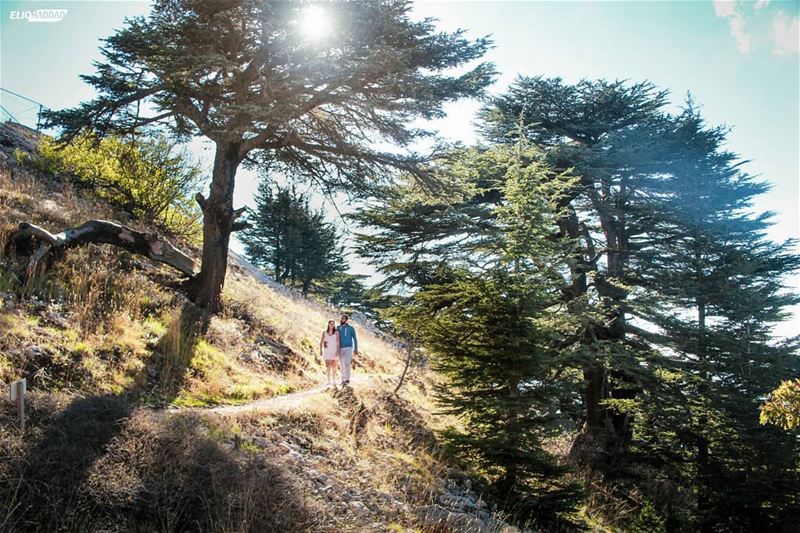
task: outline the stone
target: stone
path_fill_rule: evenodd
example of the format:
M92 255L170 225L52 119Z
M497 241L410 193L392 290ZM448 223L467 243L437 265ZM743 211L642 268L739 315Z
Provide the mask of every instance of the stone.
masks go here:
M255 436L257 437L251 437L251 442L256 446L262 449L266 448L270 446L270 442L269 439L263 437L259 437Z
M287 449L287 450L292 451L299 451L300 447L296 445L284 441L279 444Z
M52 310L48 310L44 315L44 318L46 322L55 326L61 329L68 329L70 325L68 320L60 314Z
M258 349L253 349L252 351L243 353L242 358L245 362L252 363L250 362L262 363L265 361L265 357L262 354Z
M48 350L38 345L31 345L24 349L24 354L29 358L35 361L41 362L46 361L49 359L50 354Z
M377 500L385 504L391 504L394 500L393 496L387 493L378 491L372 491L374 492L370 495Z
M444 527L450 528L456 531L468 531L471 533L492 533L491 528L481 520L475 517L464 513L452 511L439 505L434 504L419 507L414 511L419 521L423 527L434 529Z
M406 503L396 499L391 499L393 500L389 503L391 506L399 511L405 511L409 508L408 507Z
M311 479L317 483L317 484L324 485L328 484L329 476L321 473L315 469L309 469L305 471L306 477Z
M288 450L287 455L289 461L301 465L306 465L307 461L304 456L300 453L294 450Z
M359 515L365 514L369 512L369 509L363 502L356 500L349 502L349 506L350 510Z
M444 506L457 509L473 509L477 508L477 502L473 499L452 494L453 493L446 493L438 496L438 502Z
M487 522L493 531L497 533L520 533L520 529L501 520L494 518L489 518Z

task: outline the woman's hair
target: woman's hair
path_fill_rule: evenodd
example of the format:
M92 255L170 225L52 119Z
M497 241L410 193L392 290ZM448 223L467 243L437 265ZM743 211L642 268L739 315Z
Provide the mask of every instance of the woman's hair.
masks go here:
M336 331L335 322L334 320L329 320L326 327L326 332L327 334L330 330L330 326L332 322L334 325L333 331L335 332Z

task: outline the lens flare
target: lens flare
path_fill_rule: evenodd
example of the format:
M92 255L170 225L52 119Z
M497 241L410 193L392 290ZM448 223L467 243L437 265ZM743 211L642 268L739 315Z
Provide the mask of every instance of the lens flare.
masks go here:
M305 9L302 13L300 22L300 26L304 35L310 39L319 40L331 34L333 28L331 19L326 11L323 7L316 5L312 5Z

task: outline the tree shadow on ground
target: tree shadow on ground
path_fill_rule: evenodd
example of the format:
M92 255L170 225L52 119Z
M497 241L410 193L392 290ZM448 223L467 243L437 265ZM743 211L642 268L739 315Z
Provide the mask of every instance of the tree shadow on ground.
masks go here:
M334 390L332 394L341 409L346 414L350 421L349 431L354 440L356 446L361 445L361 438L371 415L371 410L368 409L361 399L357 397L352 387L348 386L344 386Z
M5 402L0 409L0 531L96 531L100 530L155 531L291 531L307 529L312 514L301 495L294 493L286 473L263 456L227 448L223 431L199 416L160 414L149 409L137 409L135 400L152 375L134 378L135 387L118 395L106 394L85 397L33 392L29 398L28 427L24 436L17 430L14 406ZM208 318L188 302L177 316L172 338L164 341L158 348L171 354L161 353L162 400L168 403L179 392L191 358L191 347ZM141 371L150 374L150 367Z

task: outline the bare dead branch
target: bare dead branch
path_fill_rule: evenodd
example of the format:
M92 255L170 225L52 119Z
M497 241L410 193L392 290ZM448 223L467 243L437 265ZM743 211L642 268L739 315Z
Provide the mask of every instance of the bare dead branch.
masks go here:
M158 234L142 232L115 222L100 220L89 220L79 226L65 230L57 234L53 234L43 228L23 221L9 236L6 245L15 244L26 238L32 238L40 244L30 256L28 267L29 274L35 272L43 259L52 252L59 249L65 249L87 244L111 244L170 266L191 278L195 275L193 259Z

